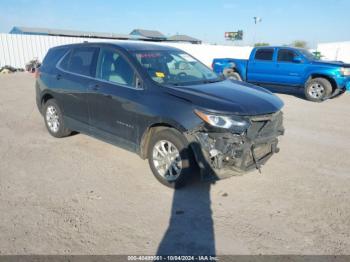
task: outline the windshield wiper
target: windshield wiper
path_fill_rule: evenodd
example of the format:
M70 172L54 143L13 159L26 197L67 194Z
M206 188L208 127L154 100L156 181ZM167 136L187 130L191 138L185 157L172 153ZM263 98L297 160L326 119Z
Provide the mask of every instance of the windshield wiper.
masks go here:
M212 83L224 81L222 80L224 79L218 78L214 79L209 79L203 80L203 83Z
M169 82L171 83L166 83L166 84L174 86L179 86L180 84L181 83Z
M166 83L169 85L178 86L187 86L201 84L203 83L206 84L212 83L219 82L223 81L225 79L217 78L215 79L206 79L197 81L183 82L170 82Z

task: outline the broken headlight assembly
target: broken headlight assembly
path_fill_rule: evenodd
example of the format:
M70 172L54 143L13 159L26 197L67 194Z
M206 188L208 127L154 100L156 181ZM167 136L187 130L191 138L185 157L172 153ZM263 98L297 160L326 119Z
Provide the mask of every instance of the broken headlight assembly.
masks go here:
M241 134L247 130L250 126L250 121L238 116L230 115L222 115L205 112L198 110L194 110L195 114L200 118L206 123L213 127L219 128L226 129L230 130L232 133Z

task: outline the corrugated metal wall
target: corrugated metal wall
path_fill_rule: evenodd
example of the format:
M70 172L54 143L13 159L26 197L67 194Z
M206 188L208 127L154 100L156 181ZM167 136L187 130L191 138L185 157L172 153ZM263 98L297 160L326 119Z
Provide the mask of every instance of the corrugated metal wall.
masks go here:
M19 68L24 68L26 63L27 63L34 58L38 58L41 62L49 48L60 45L72 43L80 43L84 41L95 42L111 42L126 41L124 40L113 40L86 38L46 36L32 35L8 34L0 34L0 66L9 65ZM173 46L184 50L200 60L207 65L210 66L213 58L224 58L228 57L245 59L248 58L252 47L248 47L211 45L206 44L198 45L182 43L156 43L156 44ZM328 59L335 60L341 60L350 63L350 42L340 42L338 43L331 43L319 44L317 49Z
M92 39L90 39L67 37L43 36L31 35L9 34L0 34L0 66L9 65L20 68L24 68L25 64L29 62L32 58L38 58L41 62L49 48L60 45L71 43L77 43Z
M74 43L80 43L85 41L94 42L113 42L126 41L124 40L111 40L87 38L65 37L31 35L11 34L0 34L0 66L9 65L18 68L24 68L26 63L27 63L34 58L37 58L42 61L49 48L60 45ZM207 65L210 66L212 62L213 58L223 58L227 57L244 58L248 58L252 47L246 47L230 46L210 45L206 44L198 45L183 43L156 43L156 44L173 46L184 50L200 60Z

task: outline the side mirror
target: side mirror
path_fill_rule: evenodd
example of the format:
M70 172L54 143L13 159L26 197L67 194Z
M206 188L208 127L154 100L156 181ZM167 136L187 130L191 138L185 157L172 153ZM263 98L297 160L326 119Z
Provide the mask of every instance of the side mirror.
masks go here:
M303 59L299 56L297 56L293 58L293 63L302 63L303 61Z

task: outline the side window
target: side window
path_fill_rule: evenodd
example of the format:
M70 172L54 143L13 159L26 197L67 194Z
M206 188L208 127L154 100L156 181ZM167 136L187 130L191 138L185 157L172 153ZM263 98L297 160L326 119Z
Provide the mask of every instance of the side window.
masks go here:
M273 57L274 49L270 48L265 48L267 49L258 49L255 54L255 60L261 60L268 61L272 61Z
M67 49L65 48L57 48L53 49L50 49L45 57L41 66L41 71L48 71L55 67L57 63L63 56L67 51Z
M100 79L118 84L124 85L132 87L135 87L135 73L133 69L130 64L126 61L124 57L117 52L112 50L106 49L101 49L100 54L98 59L96 77Z
M93 47L80 47L82 48L77 48L73 49L73 51L70 57L68 65L68 71L79 74L87 76L94 76L94 61L97 55L97 53L98 49ZM64 65L65 59L68 57L64 57L66 58L62 60L61 66L64 70Z
M68 70L69 62L71 54L71 51L69 51L69 52L65 54L65 55L61 61L59 65L60 68L67 71Z
M280 49L278 53L278 61L281 62L293 62L294 59L296 55L294 51L292 50L284 49Z

